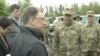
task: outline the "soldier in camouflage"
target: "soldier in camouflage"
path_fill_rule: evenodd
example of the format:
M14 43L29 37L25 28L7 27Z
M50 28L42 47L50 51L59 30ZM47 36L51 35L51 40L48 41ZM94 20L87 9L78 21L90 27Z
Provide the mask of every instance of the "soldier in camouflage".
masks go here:
M49 27L50 29L49 24L50 24L47 18L46 22L47 21L46 27L44 33L43 31L44 40L43 44L44 44L47 50L48 54L48 56L53 56L53 52L51 47L50 44L49 37L50 39L49 35L50 37L49 32Z
M100 28L99 24L95 22L94 17L94 12L92 11L88 11L87 14L87 20L88 22L84 27L82 31L82 34L80 39L81 41L81 56L98 56L98 54L96 53L100 52L100 48L99 50L100 46L100 42L99 44L100 40Z
M47 24L45 30L43 34L44 36L44 40L45 44L49 45L51 47L52 40L54 32L54 25L52 26L51 27L48 19L47 20Z
M47 24L46 25L44 33L43 31L44 43L49 45L48 41L48 37L49 27L50 22L49 24L48 17L46 20Z
M64 14L64 18L62 19L65 20L59 23L55 26L55 31L52 45L52 49L54 50L54 56L79 56L80 54L80 43L79 38L81 37L81 33L82 25L77 22L73 20L74 14L74 12L70 9L69 8L65 10Z

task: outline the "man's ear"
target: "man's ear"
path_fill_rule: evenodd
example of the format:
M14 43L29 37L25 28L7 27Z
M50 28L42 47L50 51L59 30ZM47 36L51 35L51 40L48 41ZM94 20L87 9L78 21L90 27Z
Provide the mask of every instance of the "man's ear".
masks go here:
M35 20L32 16L30 19L30 24L33 25L34 25Z
M13 11L9 14L13 15L15 13Z

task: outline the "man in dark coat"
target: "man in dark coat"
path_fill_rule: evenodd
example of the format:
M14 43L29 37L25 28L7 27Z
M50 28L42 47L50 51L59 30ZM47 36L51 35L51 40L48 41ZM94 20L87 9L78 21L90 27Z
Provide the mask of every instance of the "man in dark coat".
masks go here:
M24 25L21 29L20 33L12 40L11 45L11 56L48 56L47 51L45 47L40 40L42 36L42 31L44 30L46 22L45 19L43 12L39 9L35 7L29 7L25 9L23 14L22 19L24 23Z
M12 4L10 7L10 16L8 18L11 20L12 24L11 26L10 24L9 31L6 36L7 36L7 39L9 43L10 43L15 36L20 32L20 16L21 18L20 6L16 4Z
M6 17L2 18L0 18L0 56L6 56L9 52L10 50L9 45L7 41L6 36L5 36L7 32L10 25L11 25L11 21Z

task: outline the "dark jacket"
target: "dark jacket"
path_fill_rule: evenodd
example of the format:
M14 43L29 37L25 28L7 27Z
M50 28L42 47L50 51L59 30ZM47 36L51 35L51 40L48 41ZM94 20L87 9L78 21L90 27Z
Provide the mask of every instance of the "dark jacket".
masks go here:
M9 43L10 43L15 36L20 32L20 28L21 28L17 21L13 19L15 19L15 18L11 16L9 16L9 20L10 19L12 23L9 28L9 31L8 31L6 36Z
M2 38L0 37L0 56L6 56L9 53L10 50L9 50L9 45L8 42L7 42L6 37L2 37ZM4 43L5 40L6 44ZM2 39L2 38L4 38ZM7 46L6 45L7 44ZM4 39L4 40L3 40ZM7 47L8 46L8 47Z
M11 56L48 56L47 52L45 47L39 39L41 38L41 34L35 30L31 29L32 28L22 27L22 29L20 33L14 38L11 44Z

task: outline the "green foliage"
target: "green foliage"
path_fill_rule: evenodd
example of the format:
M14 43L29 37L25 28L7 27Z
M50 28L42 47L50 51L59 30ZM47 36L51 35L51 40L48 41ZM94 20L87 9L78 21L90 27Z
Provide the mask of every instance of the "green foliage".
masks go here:
M100 4L97 2L90 2L89 5L85 5L83 4L80 6L79 7L77 3L75 3L72 5L73 9L76 13L76 14L81 15L85 15L88 10L93 10L96 14L100 14ZM45 16L47 17L51 17L62 16L62 13L65 8L64 6L60 4L58 7L51 7L53 6L46 7L48 6L45 7L46 11ZM0 17L9 15L9 7L7 3L5 1L7 0L0 0ZM32 5L31 2L31 0L18 0L18 3L21 7L22 12L23 10L23 9L27 7ZM44 9L41 4L40 8L44 10Z
M92 10L96 13L94 14L100 14L100 4L97 2L90 2L89 5L82 4L80 7L77 3L72 4L72 7L76 14L77 15L86 15L87 11ZM53 7L49 6L51 7L46 7L47 12L45 13L47 17L58 16L62 16L62 13L64 9L65 9L63 5L60 4L59 7Z
M59 12L60 16L61 16L64 9L64 6L60 4L58 10L59 8Z
M100 4L97 2L90 2L89 5L87 5L81 4L83 5L79 7L78 5L74 4L74 7L73 7L75 10L76 14L83 15L85 15L87 11L91 10L95 12L95 14L100 14L100 9L99 11L100 7Z
M20 5L22 12L23 10L23 9L29 6L31 6L31 2L30 1L32 0L18 0L18 4Z
M3 17L8 15L9 13L9 8L6 3L5 0L0 0L0 17Z

